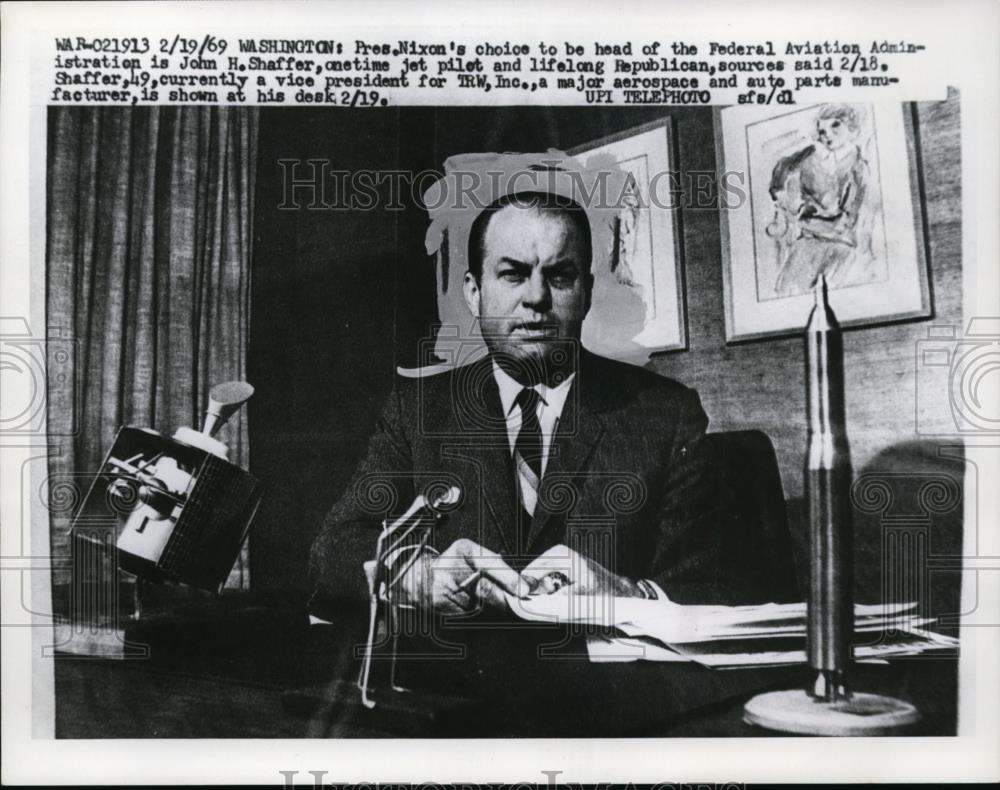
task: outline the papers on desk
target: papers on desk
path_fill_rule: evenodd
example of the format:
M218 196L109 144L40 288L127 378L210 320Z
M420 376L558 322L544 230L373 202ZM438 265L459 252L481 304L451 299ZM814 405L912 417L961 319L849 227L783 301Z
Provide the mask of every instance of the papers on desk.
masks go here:
M662 600L607 598L599 599L560 592L523 599L508 597L510 609L523 620L601 625L600 633L588 637L588 651L592 661L693 661L713 669L805 663L806 611L805 603L750 606L685 606ZM944 651L957 652L958 640L923 629L933 621L916 615L916 603L855 605L854 659L874 660Z

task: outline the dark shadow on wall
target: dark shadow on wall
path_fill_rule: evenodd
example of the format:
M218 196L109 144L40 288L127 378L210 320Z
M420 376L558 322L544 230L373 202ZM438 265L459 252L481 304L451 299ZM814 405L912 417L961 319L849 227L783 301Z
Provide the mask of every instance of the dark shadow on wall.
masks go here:
M952 623L960 608L963 531L964 453L961 444L915 441L893 445L878 453L869 463L855 473L851 492L854 535L855 600L860 603L917 601L921 614ZM809 537L805 502L801 497L789 501L789 515L799 577L808 579ZM957 635L957 628L942 625L940 630Z

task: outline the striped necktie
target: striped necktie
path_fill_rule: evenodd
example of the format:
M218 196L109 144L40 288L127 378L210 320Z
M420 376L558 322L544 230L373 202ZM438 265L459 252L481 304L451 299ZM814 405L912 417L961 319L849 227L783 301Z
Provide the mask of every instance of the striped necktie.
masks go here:
M525 507L529 514L533 513L542 474L542 459L543 449L541 428L538 417L538 406L541 399L536 390L525 386L518 395L515 402L521 409L521 423L515 443L514 460L522 483L531 486L531 492L525 492L524 500Z

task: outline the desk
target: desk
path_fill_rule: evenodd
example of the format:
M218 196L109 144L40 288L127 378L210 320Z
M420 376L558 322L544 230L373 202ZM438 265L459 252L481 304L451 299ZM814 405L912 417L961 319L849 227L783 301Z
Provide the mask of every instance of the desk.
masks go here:
M130 631L130 639L147 639L151 649L148 659L95 658L63 653L56 656L56 734L58 738L195 737L199 738L440 737L631 735L691 737L768 736L773 734L742 723L742 704L759 689L800 686L809 676L803 667L756 670L711 671L691 664L593 664L580 660L546 661L537 679L499 678L490 701L418 690L408 695L384 691L374 712L363 708L353 687L358 665L355 652L364 635L365 612L348 612L337 626L309 626L302 605L239 594L175 606L170 614L153 615L145 626ZM957 664L954 658L897 659L887 666L859 665L853 673L858 688L892 694L915 703L925 717L913 735L952 735L956 725ZM438 660L430 673L447 678L463 663ZM418 660L401 669L401 678L423 673L424 666ZM589 701L566 705L586 688Z

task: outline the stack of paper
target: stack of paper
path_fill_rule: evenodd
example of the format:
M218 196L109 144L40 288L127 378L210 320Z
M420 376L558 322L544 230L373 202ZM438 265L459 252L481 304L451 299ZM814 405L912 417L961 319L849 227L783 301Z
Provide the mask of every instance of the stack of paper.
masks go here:
M512 611L525 620L601 625L600 633L589 638L588 647L592 661L692 661L714 668L792 664L806 662L806 607L804 603L730 607L724 606L685 606L662 600L596 598L560 592L523 599L507 598ZM890 657L916 655L931 652L957 652L958 640L923 629L934 621L917 616L915 603L898 604L856 605L853 653L855 660L883 660Z

